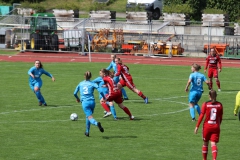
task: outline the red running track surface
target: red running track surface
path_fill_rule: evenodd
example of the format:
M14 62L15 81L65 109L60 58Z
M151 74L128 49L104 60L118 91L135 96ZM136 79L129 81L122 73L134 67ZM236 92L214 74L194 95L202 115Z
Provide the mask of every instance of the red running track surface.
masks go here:
M104 62L108 62L111 60L110 57L111 54L98 53L98 54L95 53L91 54L91 58L89 58L89 55L84 56L77 53L52 53L30 52L23 52L25 53L20 53L16 55L0 55L0 61L15 62L32 62L36 60L40 60L43 62L91 62ZM123 55L116 55L119 57L123 60L123 63L138 64L147 64L158 65L189 66L193 63L197 63L201 65L201 66L205 66L205 58L203 57L199 58L187 57L174 57L170 58L166 57L147 57L143 56ZM222 61L222 66L225 67L240 67L240 60L230 59L221 59Z

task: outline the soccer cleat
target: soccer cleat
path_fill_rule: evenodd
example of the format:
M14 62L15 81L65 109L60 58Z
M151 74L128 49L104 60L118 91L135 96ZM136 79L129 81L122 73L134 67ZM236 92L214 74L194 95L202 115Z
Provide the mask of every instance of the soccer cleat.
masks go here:
M104 118L108 117L109 116L113 114L111 112L107 112L103 117Z
M89 133L85 132L85 136L89 137Z
M196 119L194 118L192 118L192 121L196 121Z
M132 115L130 118L130 120L134 120L135 117Z
M114 120L117 121L118 119L119 118L115 117Z
M104 132L104 128L102 127L100 122L98 122L97 125L100 131L100 132Z
M126 100L130 100L129 99L128 97L126 97L122 99Z
M39 102L39 106L42 106L42 102Z
M45 103L42 105L47 106L47 104Z
M237 116L237 114L234 114L234 116Z
M219 92L221 92L221 89L218 89Z
M148 102L148 98L147 96L144 100L145 104L149 103Z

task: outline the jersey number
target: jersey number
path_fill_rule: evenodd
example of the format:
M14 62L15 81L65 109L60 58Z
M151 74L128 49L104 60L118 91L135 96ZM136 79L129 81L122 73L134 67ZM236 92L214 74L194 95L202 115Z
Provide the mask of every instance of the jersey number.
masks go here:
M83 87L83 92L84 94L88 94L88 87Z
M211 108L210 115L210 120L208 120L208 123L211 124L216 124L217 113L217 109L215 108Z
M197 85L200 86L201 84L201 79L199 77L197 80Z

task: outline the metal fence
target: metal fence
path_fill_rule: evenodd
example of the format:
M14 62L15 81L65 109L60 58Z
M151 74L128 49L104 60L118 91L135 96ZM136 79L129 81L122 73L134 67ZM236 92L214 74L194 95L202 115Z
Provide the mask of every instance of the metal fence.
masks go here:
M111 20L107 19L103 20L89 18L85 19L77 18L65 19L58 17L57 18L43 17L38 24L33 19L37 17L25 17L17 15L0 16L0 48L9 49L16 49L22 51L30 50L32 51L36 51L40 50L48 52L66 52L73 51L82 54L90 50L93 52L114 52L131 54L132 53L139 53L156 54L160 53L167 54L167 51L156 52L156 50L160 49L159 46L170 43L175 46L183 48L185 52L203 52L204 48L204 45L217 44L228 44L232 47L238 47L240 42L240 33L239 24L228 22L224 27L220 26L216 26L216 23L210 22L206 25L201 22L186 22L182 25L177 21L163 22L165 21L134 21L128 22L125 20ZM154 50L154 44L156 47ZM180 52L175 53L179 54Z

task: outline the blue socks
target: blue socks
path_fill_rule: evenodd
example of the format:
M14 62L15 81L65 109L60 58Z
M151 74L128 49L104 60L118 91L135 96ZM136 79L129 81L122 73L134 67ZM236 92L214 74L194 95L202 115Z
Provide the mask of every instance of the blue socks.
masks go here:
M190 107L190 112L191 118L195 118L195 108L200 116L201 110L198 104L197 104L193 106L195 107L193 108L194 107Z
M124 88L122 88L121 91L123 95L124 98L128 98L128 97Z
M114 118L117 118L116 113L114 106L110 106L110 110Z
M86 116L86 133L89 133L90 129L90 122Z
M197 111L200 116L201 111L200 108L198 104L197 103L194 107Z
M38 90L39 91L35 91L35 93L40 103L41 101L44 105L46 103L40 91Z
M88 121L90 121L90 123L97 126L97 122L98 123L94 118L92 118Z
M195 109L192 107L190 107L190 114L192 119L195 118Z

